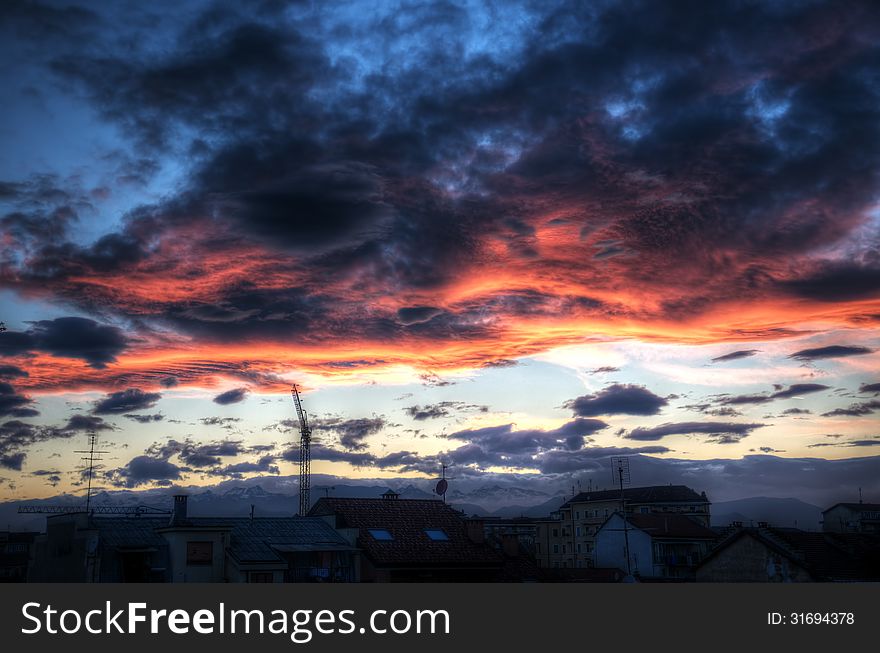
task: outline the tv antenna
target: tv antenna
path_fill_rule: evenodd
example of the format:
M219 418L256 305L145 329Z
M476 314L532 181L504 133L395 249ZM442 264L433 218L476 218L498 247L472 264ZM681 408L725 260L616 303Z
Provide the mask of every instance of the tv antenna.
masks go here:
M87 489L85 510L89 513L91 498L91 490L92 480L94 473L94 462L102 460L97 454L109 453L105 451L96 451L97 438L97 434L92 433L88 435L89 441L89 448L86 450L75 450L74 453L86 454L81 459L88 463L87 474Z
M446 497L446 493L448 489L448 482L446 478L446 471L449 466L445 464L441 464L441 477L438 481L435 488L435 494L442 496L443 501L445 504Z
M618 483L620 492L621 515L622 513L627 572L628 576L632 576L629 544L628 539L628 520L625 505L624 485L629 486L631 482L629 463L628 457L622 456L613 456L611 462L613 480Z

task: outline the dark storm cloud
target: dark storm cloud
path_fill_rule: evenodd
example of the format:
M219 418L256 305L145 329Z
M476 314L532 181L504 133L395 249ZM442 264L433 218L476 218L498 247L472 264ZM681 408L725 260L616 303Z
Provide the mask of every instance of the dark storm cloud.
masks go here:
M0 379L7 379L7 380L19 378L25 378L29 376L29 373L14 365L0 365Z
M653 415L659 413L668 403L667 399L657 396L645 387L631 384L614 384L594 394L582 396L567 402L563 405L571 410L578 416L590 416L619 414L638 415Z
M583 446L586 437L606 428L607 424L600 420L579 417L566 423L557 429L547 430L532 429L516 430L513 424L508 424L477 429L467 429L450 434L448 438L466 441L491 455L506 454L515 455L534 454L544 450L559 448L575 450Z
M133 411L142 410L153 407L161 398L162 394L158 393L145 392L137 388L128 388L128 389L111 393L96 402L92 411L96 415L107 414L124 414Z
M98 431L109 430L114 430L113 426L107 423L100 417L89 415L75 414L69 418L65 426L62 427L62 430L69 431L81 431L93 433Z
M214 402L221 405L227 405L241 402L245 399L248 392L247 388L235 388L216 395L213 399Z
M180 480L183 474L191 470L187 468L178 466L165 460L143 455L131 459L125 466L109 471L107 476L111 483L120 487L132 488L159 481L171 481Z
M140 315L99 284L82 284L87 271L107 275L138 262L173 266L151 243L200 221L199 252L233 251L256 240L272 253L295 254L291 266L304 286L281 298L249 276L246 284L229 283L204 306L149 301L150 312L187 335L231 341L240 336L333 338L356 335L389 340L409 332L439 339L498 336L492 318L566 314L626 314L589 296L587 289L614 283L656 292L665 317L695 317L718 301L787 292L820 299L869 297L876 279L869 259L848 270L799 264L783 274L776 261L802 259L851 233L874 203L880 139L875 85L877 13L872 3L853 3L843 15L828 3L773 5L721 2L674 5L635 2L601 6L561 2L529 6L511 25L537 24L496 51L465 57L470 11L403 6L364 25L329 28L320 5L292 16L280 7L216 7L176 18L176 29L161 33L161 48L135 24L123 50L106 34L75 53L56 56L51 70L65 83L75 82L102 114L149 154L185 157L191 164L180 195L149 209L131 212L122 231L92 248L63 244L42 248L20 268L14 282L35 287L46 277L78 304ZM360 311L364 288L383 296L438 287L494 260L500 242L511 270L528 261L548 277L574 279L579 291L546 296L516 287L482 301L483 319L468 306L435 316L432 296L370 314ZM569 261L535 256L541 218L560 209L584 241ZM360 33L388 60L364 74L359 63L333 51L336 42ZM726 254L723 267L714 256L720 246ZM448 42L444 52L423 44ZM425 21L425 11L444 16Z
M338 417L317 419L313 420L311 424L313 430L331 433L337 436L340 444L347 450L353 451L366 449L366 445L363 441L369 436L381 432L388 424L385 418L381 417L344 419Z
M790 355L789 358L805 361L863 355L872 353L875 350L862 346L832 345L828 346L800 350Z
M668 423L653 427L641 427L635 428L623 436L627 439L643 441L653 441L675 435L691 435L704 434L712 436L706 441L722 444L726 444L738 441L747 436L754 430L763 426L763 424L749 423L714 422L685 422L683 423Z
M716 357L712 358L710 362L723 362L750 357L755 355L759 350L740 350Z
M398 309L397 314L398 319L402 324L407 325L415 324L427 321L443 313L443 310L435 307L425 306L418 306L416 307L407 307Z
M17 471L21 471L24 462L26 458L26 454L22 452L11 454L0 454L0 467Z
M157 459L166 460L177 455L180 461L194 468L204 468L219 465L222 457L230 457L239 455L246 452L246 448L241 441L227 440L205 443L196 443L189 439L182 441L170 439L163 444L155 443L146 450L144 454Z
M11 461L16 461L19 470L26 457L26 450L36 444L58 439L67 439L76 435L77 429L34 425L17 420L11 420L0 425L0 456Z
M221 468L216 468L209 471L208 475L237 479L242 478L244 474L251 473L265 473L277 475L281 472L275 463L276 457L272 455L266 455L261 457L256 462L244 462L231 464Z
M0 381L0 416L25 417L31 417L39 414L38 411L30 407L33 403L33 399L25 395L18 393L11 384L4 381Z
M867 383L861 385L859 389L859 393L867 393L876 394L880 393L880 383Z
M788 292L800 297L830 302L842 302L880 297L880 267L870 267L848 262L826 266L809 276L785 281L781 285Z
M94 369L103 369L108 364L116 361L116 356L127 348L128 340L119 328L100 324L90 319L78 317L66 317L34 322L32 327L26 332L8 331L0 334L0 355L14 356L34 351L45 352L57 357L65 357L83 359Z

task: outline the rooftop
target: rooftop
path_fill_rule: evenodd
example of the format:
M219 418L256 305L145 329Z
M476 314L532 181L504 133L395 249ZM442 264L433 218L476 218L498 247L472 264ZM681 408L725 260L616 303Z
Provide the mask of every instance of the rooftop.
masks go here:
M624 488L623 495L626 501L632 503L710 503L704 492L700 494L685 485L660 485L630 488ZM620 489L611 490L591 491L579 493L566 502L561 508L567 507L571 504L598 501L619 500L621 493Z
M462 515L440 500L346 498L326 497L318 500L309 512L309 516L336 515L338 528L358 528L358 545L375 565L387 567L499 567L502 563L502 556L487 545L474 543L468 536L465 520ZM442 531L446 539L429 536L428 531Z
M870 535L853 533L810 532L792 528L763 527L738 529L722 542L705 558L704 562L716 556L741 537L749 536L804 568L817 580L853 581L862 580L880 580L880 537Z
M665 538L692 539L718 539L716 532L683 515L673 514L658 514L636 514L628 515L628 522L634 526L654 537Z
M880 511L880 503L840 502L823 511L823 514L837 507L844 507L856 511L872 511L870 512Z
M211 528L230 531L230 544L228 548L230 555L240 562L272 562L282 560L277 551L314 550L339 550L352 548L329 524L319 518L281 517L188 518L182 524L171 526L168 518L111 516L93 517L89 524L98 530L102 545L117 548L128 548L161 547L168 544L159 531L163 529Z

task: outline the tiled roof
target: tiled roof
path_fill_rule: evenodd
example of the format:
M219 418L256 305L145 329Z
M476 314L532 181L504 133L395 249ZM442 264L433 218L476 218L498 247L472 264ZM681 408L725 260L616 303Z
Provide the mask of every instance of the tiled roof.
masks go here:
M290 517L286 518L242 518L225 520L232 528L229 553L238 560L244 562L271 561L281 559L272 547L294 547L315 550L328 550L350 548L345 540L326 522L319 518L309 518Z
M212 518L188 518L180 528L216 528L230 531L229 553L240 562L272 562L282 560L273 548L275 545L315 550L349 548L346 541L322 519L293 517L279 518ZM170 527L168 518L140 517L92 517L92 525L98 529L102 545L111 547L126 548L159 547L166 546L167 542L157 530Z
M828 512L833 509L840 506L856 511L880 511L880 504L876 503L849 503L841 502L843 503L838 503L823 511L823 513Z
M731 544L742 537L749 536L757 540L776 553L784 556L807 570L815 580L826 581L880 581L880 537L870 535L853 533L809 532L791 528L761 527L739 528L711 551L701 564L721 553Z
M131 517L117 516L99 517L91 516L90 525L99 530L99 538L102 546L121 548L133 548L160 547L167 546L167 542L155 529L168 525L168 518Z
M654 514L633 514L628 516L628 522L634 526L644 531L653 537L664 538L697 539L717 539L718 535L712 530L683 515L673 514Z
M709 503L707 498L688 487L683 485L661 485L659 486L652 486L629 488L624 488L623 494L626 501L632 503L652 503L685 502ZM618 500L621 494L620 490L603 490L597 491L581 492L565 503L562 507L567 507L572 503L580 503L584 502Z
M501 567L503 557L487 545L474 543L467 535L465 521L461 515L440 500L375 499L326 497L319 499L310 511L310 515L337 515L337 527L359 529L358 545L375 565L382 567ZM369 533L370 528L387 530L392 535L392 540L378 540ZM449 539L442 541L432 540L426 533L427 529L441 529Z

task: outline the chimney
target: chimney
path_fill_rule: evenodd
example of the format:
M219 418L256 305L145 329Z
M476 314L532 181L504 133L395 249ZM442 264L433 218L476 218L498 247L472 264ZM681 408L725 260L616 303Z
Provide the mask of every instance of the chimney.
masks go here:
M178 525L184 522L187 517L187 495L174 495L173 500L173 509L171 519L171 525Z

